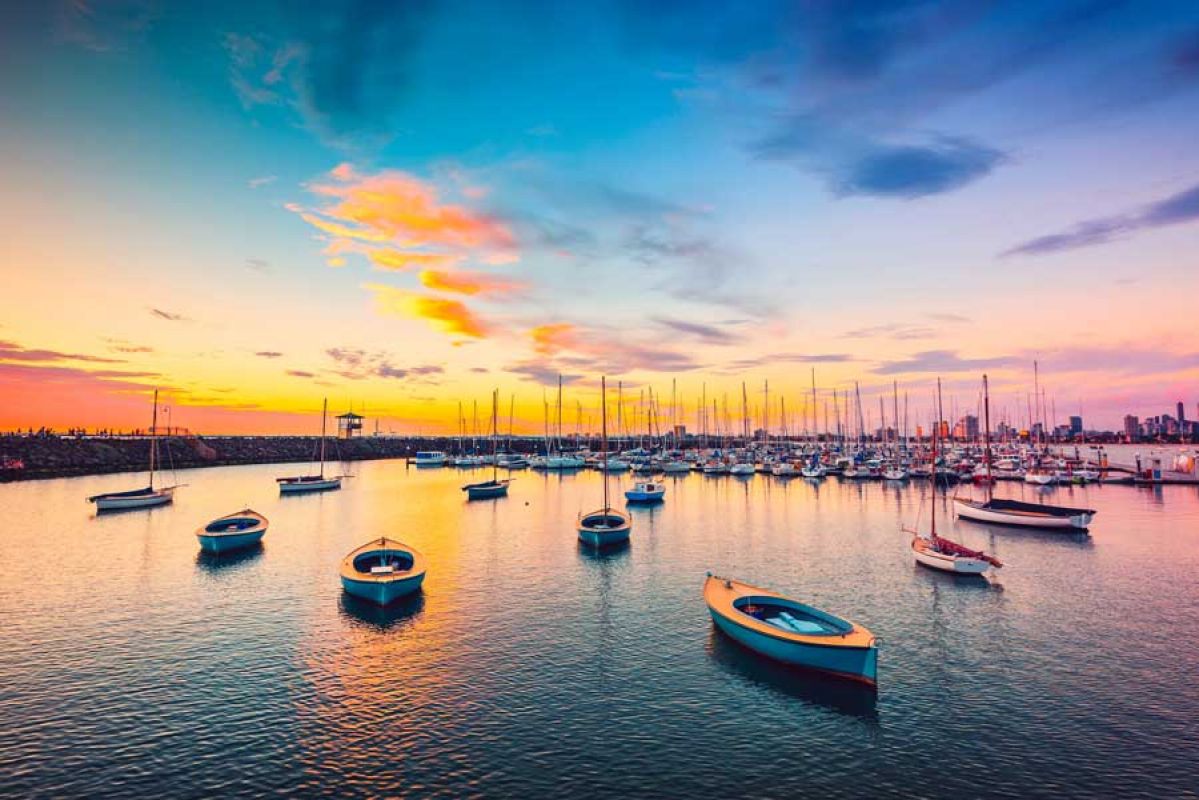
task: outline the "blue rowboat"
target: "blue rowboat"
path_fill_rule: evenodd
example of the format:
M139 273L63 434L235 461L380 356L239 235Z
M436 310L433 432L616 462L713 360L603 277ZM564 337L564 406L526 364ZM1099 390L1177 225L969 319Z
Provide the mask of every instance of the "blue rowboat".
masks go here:
M340 571L343 588L349 594L384 607L396 600L419 590L425 577L425 559L418 551L398 541L380 538L358 548L347 555L343 560Z
M631 519L624 513L615 509L610 508L595 511L588 514L580 514L577 527L579 539L586 544L597 548L626 542L629 538L631 529Z
M863 627L819 609L790 599L771 591L709 573L704 584L704 597L715 625L725 634L747 648L777 661L874 685L877 681L877 648L875 636Z
M665 489L664 483L650 482L636 482L633 489L625 491L626 500L631 504L644 504L655 503L664 501Z
M252 546L260 542L267 530L269 523L264 516L250 509L246 509L216 519L196 531L201 549L211 553L224 553Z
M506 480L492 480L466 485L462 487L462 491L466 491L469 500L484 499L500 497L507 495L510 481Z

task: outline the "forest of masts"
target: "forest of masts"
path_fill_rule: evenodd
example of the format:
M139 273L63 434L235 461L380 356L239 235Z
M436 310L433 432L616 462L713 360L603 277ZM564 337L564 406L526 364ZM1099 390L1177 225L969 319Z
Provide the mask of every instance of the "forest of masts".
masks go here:
M959 406L957 396L942 397L939 382L921 393L925 401L916 406L906 388L901 393L898 382L874 392L877 405L863 398L859 383L855 381L852 389L818 389L813 371L811 389L789 400L783 393L772 393L768 379L752 391L744 381L738 394L710 395L705 382L693 401L681 398L674 380L668 398L648 385L627 392L621 380L609 391L608 432L614 446L640 447L646 450L700 448L727 449L774 443L861 445L902 445L930 440L935 420L941 420L940 438L953 442L977 442L983 437L983 392L981 384L970 406ZM1034 379L1034 391L1017 399L1015 416L991 397L991 440L998 443L1022 441L1045 445L1054 439L1054 431L1044 420L1056 418L1055 402ZM591 441L599 427L598 409L564 401L561 379L555 396L543 394L544 430L535 435L561 449ZM491 413L485 408L481 428L478 401L472 401L469 417L459 401L456 439L464 446L491 435ZM508 440L530 437L516 434L515 395L509 395L507 415L501 413L495 434Z

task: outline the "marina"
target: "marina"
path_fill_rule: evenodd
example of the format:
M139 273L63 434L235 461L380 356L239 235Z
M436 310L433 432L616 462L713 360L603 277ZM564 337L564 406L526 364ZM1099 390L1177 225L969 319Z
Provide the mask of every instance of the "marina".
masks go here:
M0 680L25 687L4 712L25 722L0 733L0 757L14 768L8 789L19 794L52 784L71 794L103 782L109 796L137 797L168 780L188 794L254 795L268 786L291 794L330 791L350 780L400 788L389 758L403 758L403 785L435 783L454 795L483 780L561 796L660 796L652 775L685 793L728 780L754 795L900 796L911 771L952 758L959 767L926 792L934 798L1035 793L1052 769L1059 796L1181 797L1190 786L1188 733L1199 695L1176 644L1199 636L1193 575L1199 567L1199 495L1187 487L996 485L996 495L1098 509L1090 534L1016 529L953 519L950 495L938 494L939 525L956 541L997 554L1006 566L991 577L958 579L913 564L902 529L930 499L929 483L666 475L669 503L629 509L638 533L624 548L597 552L562 535L576 513L594 505L602 487L600 471L527 473L505 501L466 502L459 468L413 469L395 460L359 463L360 473L344 491L279 498L270 464L180 472L190 487L172 506L118 515L92 515L80 498L128 483L122 475L5 484L0 497L13 523L0 553L0 610L7 621ZM878 638L877 689L774 663L717 630L700 592L708 572L736 575L856 621ZM382 533L424 553L428 575L420 591L382 608L345 593L337 573L344 556ZM271 535L255 548L217 557L197 552L193 530L231 497L243 498L271 520ZM236 771L194 769L214 741L252 742L261 754ZM56 580L32 593L20 578L43 563L56 563ZM762 774L762 739L811 758L779 758ZM638 478L609 473L617 497ZM89 709L89 725L69 725L79 708ZM1142 623L1147 614L1171 620L1167 629ZM141 717L154 724L130 729L124 721Z

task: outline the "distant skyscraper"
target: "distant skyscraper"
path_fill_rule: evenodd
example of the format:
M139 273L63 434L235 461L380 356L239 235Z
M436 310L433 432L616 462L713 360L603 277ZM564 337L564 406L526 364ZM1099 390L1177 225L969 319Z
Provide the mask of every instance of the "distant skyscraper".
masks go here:
M1083 431L1083 421L1081 416L1069 416L1069 427L1071 435L1080 435Z
M1184 404L1181 400L1177 402L1177 417L1180 423L1186 421Z
M1138 417L1133 415L1126 415L1124 418L1124 433L1128 441L1133 442L1138 441L1140 434L1140 425Z

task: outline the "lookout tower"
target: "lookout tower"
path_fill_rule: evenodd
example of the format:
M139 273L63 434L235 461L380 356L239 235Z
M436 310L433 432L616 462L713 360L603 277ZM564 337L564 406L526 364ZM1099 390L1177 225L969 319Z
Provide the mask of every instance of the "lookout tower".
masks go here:
M351 439L361 434L364 417L351 411L337 417L337 435L339 439Z

